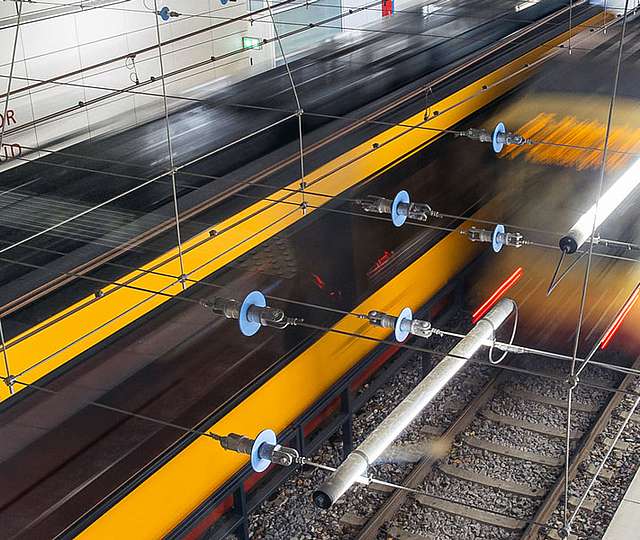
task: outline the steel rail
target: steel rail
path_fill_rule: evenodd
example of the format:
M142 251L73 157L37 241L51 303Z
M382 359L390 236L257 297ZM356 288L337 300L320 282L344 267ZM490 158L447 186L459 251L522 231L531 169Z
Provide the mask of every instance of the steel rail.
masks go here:
M637 375L627 374L618 386L616 392L612 393L608 402L600 414L599 418L592 426L588 433L580 441L571 461L568 471L564 470L553 486L542 505L538 509L532 521L542 523L548 523L553 513L558 507L564 495L566 483L570 483L576 475L580 465L589 455L598 437L604 430L615 409L620 405L627 392L627 390ZM522 536L522 540L537 540L541 532L541 526L536 524L530 524L525 530ZM638 356L631 368L636 370L640 368L640 358Z
M395 516L405 502L412 489L419 487L433 470L439 458L425 455L417 463L403 480L401 485L411 489L395 489L358 532L355 538L359 540L374 540L385 524ZM441 436L441 440L450 448L453 442L471 423L476 417L478 413L492 398L510 370L505 366L494 366L498 371L473 400L468 404ZM624 392L636 374L627 374L623 381L612 395L607 405L591 428L579 451L572 459L572 471L574 476L580 465L588 455L598 435L602 432L612 413L625 396ZM564 473L556 483L532 519L521 519L528 524L522 537L523 540L537 540L552 514L558 506L564 487ZM640 369L640 359L634 363L633 369Z
M476 417L479 410L485 406L497 391L499 384L505 372L497 373L482 389L476 397L464 408L462 412L447 429L440 438L449 448L456 437L468 427ZM391 494L369 519L365 525L358 533L356 537L357 540L368 540L377 538L379 532L386 522L396 515L406 500L410 492L400 489L395 489ZM425 479L432 471L438 460L437 457L426 455L420 459L403 481L402 485L414 489L420 486Z

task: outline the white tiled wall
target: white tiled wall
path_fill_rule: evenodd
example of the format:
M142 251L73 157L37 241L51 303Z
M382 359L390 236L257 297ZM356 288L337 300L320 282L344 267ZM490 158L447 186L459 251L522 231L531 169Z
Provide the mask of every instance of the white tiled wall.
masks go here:
M277 57L275 43L269 43L256 50L242 50L242 36L273 39L274 31L268 12L252 20L226 21L248 14L249 0L229 0L223 5L220 0L158 0L158 7L166 6L182 15L164 22L153 12L154 0L85 0L85 6L98 3L103 7L80 12L60 14L60 8L25 2L18 36L11 88L14 90L134 52L157 43L156 22L159 22L161 40L166 41L209 26L215 28L162 47L164 73L182 71L166 80L169 105L175 107L188 102L175 97L202 97L214 87L274 66ZM135 73L131 60L121 59L12 96L8 105L18 123L8 122L3 143L21 144L25 156L31 158L40 154L28 150L36 148L58 149L78 141L128 127L164 113L161 82L149 82L151 78L160 76L160 63L157 48L135 56ZM1 2L0 7L0 92L6 92L15 36L16 2ZM374 8L346 16L332 24L350 28L359 28L381 17L380 10ZM331 0L339 13L370 4L367 0ZM62 111L97 99L101 101L61 115ZM102 99L113 92L134 85L130 92ZM22 159L0 164L0 168L22 164ZM251 1L253 9L266 7L266 3ZM149 84L134 86L136 75L140 82ZM285 13L278 15L280 21L288 19ZM4 109L4 97L0 101L0 114ZM41 121L48 115L55 115L50 121ZM199 63L204 64L188 70L184 69Z
M603 6L606 6L607 10L612 9L623 13L626 1L627 0L591 0L590 3ZM640 0L629 0L627 8L630 10L640 7Z
M154 8L152 0L113 1L106 8L62 15L46 20L29 20L28 15L36 11L44 14L42 5L25 3L18 38L11 86L13 90L133 52L157 43L156 19L160 25L161 40L168 40L196 30L224 23L229 18L247 14L247 3L241 0L222 5L219 0L165 0L157 6L166 5L183 15L164 22L146 7ZM58 148L86 138L129 126L163 112L163 97L148 94L162 94L161 84L157 82L133 88L134 93L122 94L29 128L28 124L34 120L107 95L114 90L133 85L135 77L131 62L122 59L87 72L62 79L65 84L51 83L11 97L8 107L13 111L18 124L8 122L3 143L18 143L24 147L25 157L30 147ZM167 93L177 96L187 95L230 74L250 74L258 68L252 68L250 59L254 57L254 64L273 63L273 48L265 47L259 51L241 51L242 36L253 35L248 21L239 21L216 28L166 46L162 49L164 72L169 73L202 62L207 64L195 69L187 70L167 80ZM3 2L0 6L0 77L0 90L3 94L7 88L15 35L15 2ZM143 83L160 75L159 53L155 50L135 56L137 78ZM235 51L240 52L220 61L210 62L211 57ZM169 105L178 106L182 101L172 98ZM0 101L0 112L4 110L4 97ZM3 166L20 164L19 160Z

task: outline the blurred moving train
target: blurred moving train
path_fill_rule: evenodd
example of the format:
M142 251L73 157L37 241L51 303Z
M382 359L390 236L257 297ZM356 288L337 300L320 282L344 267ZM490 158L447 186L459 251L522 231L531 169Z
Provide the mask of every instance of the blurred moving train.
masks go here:
M494 110L463 119L517 85L531 73L522 67L556 49L566 36L566 2L539 2L515 11L516 2L486 2L487 11L460 0L426 18L420 11L399 14L381 24L385 32L330 42L291 64L305 114L303 123L307 174L309 212L303 218L298 190L297 120L287 79L282 67L226 90L220 106L198 105L176 112L171 119L180 165L256 130L257 135L184 168L177 175L187 248L187 272L205 283L191 283L184 295L196 300L260 289L271 296L348 311L393 310L407 303L419 308L483 250L452 230L470 225L451 217L435 224L448 230L417 227L392 228L388 222L354 216L351 200L370 194L389 196L404 188L444 214L504 221L514 226L562 230L572 218L558 215L558 207L570 200L582 207L573 195L581 179L558 166L552 179L567 178L562 195L539 187L551 173L531 156L528 162L511 151L498 160L489 147L460 138L436 137L451 126L492 127L499 118L515 129L535 130L544 114L553 114L547 95L532 109L530 96L510 95ZM91 406L91 400L185 426L252 434L260 427L286 428L376 345L356 338L292 328L284 332L265 329L256 340L241 339L235 324L214 318L198 305L153 299L133 316L105 329L26 374L60 393L55 395L23 390L5 400L3 437L10 442L3 450L0 472L6 489L0 504L0 521L8 537L103 536L133 526L141 538L171 533L206 498L223 487L245 462L224 452L211 441ZM129 279L177 294L181 290L175 250L167 269L147 261L175 245L169 184L156 182L113 206L129 215L119 223L117 242L102 231L79 238L60 237L56 256L21 245L20 260L48 265L16 281L21 265L7 265L2 295L11 337L9 358L28 367L64 346L73 332L87 333L86 321L106 320L152 295L106 286L94 297L82 298L98 287L67 274L85 270L102 280ZM65 197L89 206L137 184L139 180L100 181L101 174L73 173L60 165L86 164L97 152L86 144L73 151L58 154L6 173L7 187L18 186L27 176L45 169L52 177L39 179L33 198L61 196L56 187L64 179ZM111 161L101 172L128 174L133 160L151 177L167 165L158 160L163 131L159 122L102 141L99 155ZM300 304L280 302L285 310L318 325L381 338L360 320ZM500 260L484 258L489 269L474 294L479 297L491 289L500 264L511 264L509 251ZM603 19L600 10L581 3L573 11L574 23L597 25ZM558 115L579 115L567 107L566 87L546 89L558 97ZM561 9L560 15L510 41L508 36ZM48 329L72 320L77 311L79 319L54 338L46 338ZM497 42L500 46L470 65L467 56ZM421 126L427 113L433 131L393 125ZM454 74L429 90L429 82L453 70ZM142 242L133 250L121 249L122 239ZM537 94L549 80L543 77L531 87ZM50 239L38 238L40 248L51 250ZM332 118L348 114L368 122ZM251 109L255 104L288 112ZM154 211L139 217L135 211L147 207ZM278 119L283 122L267 131L259 131ZM182 494L179 501L167 499L169 492ZM140 267L141 271L125 274L123 269Z

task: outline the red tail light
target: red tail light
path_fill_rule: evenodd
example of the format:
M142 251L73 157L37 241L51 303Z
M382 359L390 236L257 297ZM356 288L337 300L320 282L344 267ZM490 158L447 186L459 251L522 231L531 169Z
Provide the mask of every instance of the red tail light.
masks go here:
M498 288L472 315L472 323L475 324L500 300L511 287L517 283L523 275L524 271L522 267L518 267Z
M600 343L600 349L605 349L618 331L622 325L625 319L637 301L640 296L640 282L635 288L630 296L620 310L612 323L607 330Z

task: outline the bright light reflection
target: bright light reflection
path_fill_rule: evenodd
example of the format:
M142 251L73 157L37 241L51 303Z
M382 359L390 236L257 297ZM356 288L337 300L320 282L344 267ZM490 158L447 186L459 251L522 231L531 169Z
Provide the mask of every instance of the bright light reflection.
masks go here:
M515 11L518 12L535 5L539 3L541 1L539 0L528 0L526 1L516 5L515 7Z
M640 160L638 160L616 181L600 199L597 207L596 230L611 214L630 194L640 183ZM578 221L571 229L567 236L571 237L575 240L578 250L590 236L593 228L594 218L596 211L596 204L594 204Z

